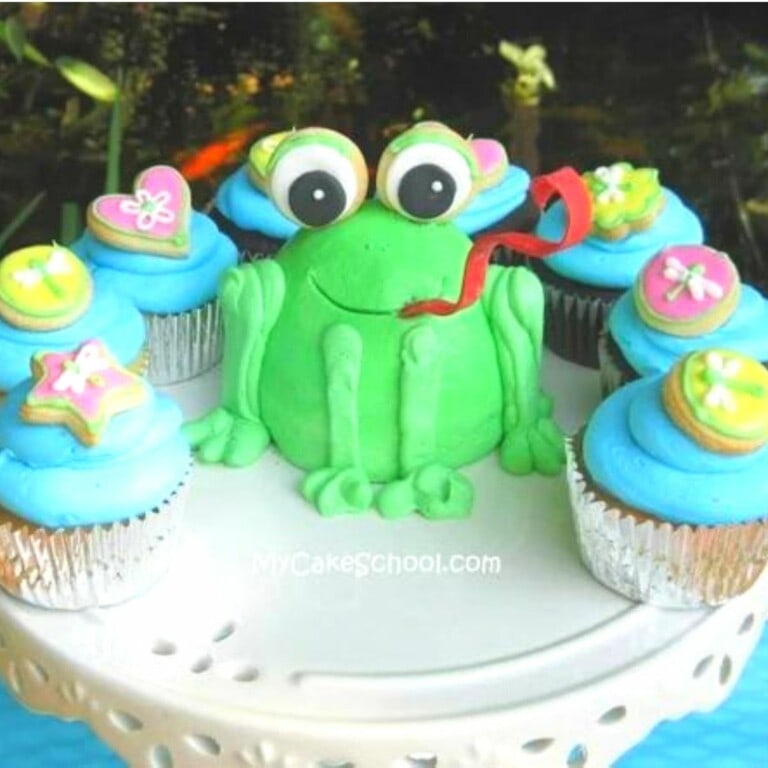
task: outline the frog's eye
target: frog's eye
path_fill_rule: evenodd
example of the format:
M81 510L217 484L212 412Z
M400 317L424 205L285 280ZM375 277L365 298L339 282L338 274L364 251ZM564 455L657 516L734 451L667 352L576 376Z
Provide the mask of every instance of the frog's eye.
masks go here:
M475 182L479 175L477 163L467 141L446 126L436 123L423 123L415 126L390 143L381 160L377 176L377 193L382 202L406 216L417 221L446 220L452 218L469 203L475 192Z
M269 193L277 208L287 217L306 227L320 227L334 223L354 212L364 200L367 190L367 169L362 154L355 144L343 135L327 129L311 128L293 132L281 142L269 162L268 177Z

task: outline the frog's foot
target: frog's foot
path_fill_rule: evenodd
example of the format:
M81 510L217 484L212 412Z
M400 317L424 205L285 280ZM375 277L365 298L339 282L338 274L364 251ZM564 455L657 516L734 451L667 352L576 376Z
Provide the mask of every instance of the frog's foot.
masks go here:
M386 518L398 518L417 512L429 519L445 519L468 517L472 507L474 496L474 489L468 480L457 471L437 464L429 464L401 479L388 483L380 492L377 499L377 506L381 515Z
M307 475L302 484L302 493L306 499L312 503L324 517L348 513L362 513L372 506L374 494L372 485L362 469L357 467L334 468L318 469Z
M502 467L511 474L521 475L536 472L546 475L557 475L565 462L565 453L563 436L551 418L542 415L536 423L514 429L506 434L500 447L500 458Z
M207 416L184 425L184 432L200 461L204 463L221 463L233 467L243 467L253 463L260 457L270 441L269 434L261 421L255 421L236 416L222 406L210 412Z

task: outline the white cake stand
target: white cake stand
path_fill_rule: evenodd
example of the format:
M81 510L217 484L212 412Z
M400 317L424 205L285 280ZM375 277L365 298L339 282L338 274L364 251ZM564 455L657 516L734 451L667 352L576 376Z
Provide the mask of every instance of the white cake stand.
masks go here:
M294 492L299 473L271 454L250 470L202 468L196 473L185 538L168 578L149 595L120 607L71 615L34 609L9 598L0 598L0 671L19 700L32 709L88 722L98 735L136 768L353 768L492 768L605 768L662 720L714 707L729 694L758 639L768 603L768 580L763 579L747 594L716 611L673 612L631 604L595 582L579 562L563 479L506 477L491 459L469 469L478 490L476 509L470 521L434 523L416 517L394 523L374 516L323 520ZM549 389L559 396L559 422L574 430L598 400L597 376L551 358L546 361ZM422 556L423 569L460 565L454 555L499 556L500 573L404 573L355 575L348 570L374 554L384 556L369 562L410 571ZM174 390L189 416L203 412L216 397L216 376L212 374ZM470 558L463 561L468 570L484 565ZM281 557L296 554L292 570Z

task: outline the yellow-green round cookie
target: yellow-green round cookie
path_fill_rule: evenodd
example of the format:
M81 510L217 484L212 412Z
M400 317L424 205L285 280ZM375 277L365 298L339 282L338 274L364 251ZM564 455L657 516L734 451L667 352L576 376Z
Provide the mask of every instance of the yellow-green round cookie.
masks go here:
M637 231L641 231L650 227L664 207L665 201L657 170L652 168L635 168L630 163L620 162L607 166L603 166L581 176L587 187L592 201L592 235L605 240L620 240Z
M12 326L26 330L50 331L69 326L87 311L90 306L93 288L91 276L86 266L67 248L55 244L32 246L13 252L0 261L0 317Z
M261 190L266 192L267 188L268 169L271 158L278 147L293 131L283 131L276 133L270 134L260 139L250 147L248 158L247 173L254 186Z
M709 349L691 353L679 360L665 378L662 394L664 406L671 419L687 434L703 447L714 452L726 454L745 454L756 450L768 443L768 371L760 362L739 353L721 349Z
M379 160L376 179L377 198L388 207L407 217L417 221L443 221L452 219L470 203L482 186L482 174L475 149L468 140L442 123L431 121L425 121L416 124L390 142Z

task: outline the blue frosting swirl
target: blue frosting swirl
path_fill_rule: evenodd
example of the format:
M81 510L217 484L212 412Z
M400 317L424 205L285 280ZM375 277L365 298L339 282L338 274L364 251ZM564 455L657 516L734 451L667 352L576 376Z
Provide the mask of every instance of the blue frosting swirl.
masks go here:
M594 482L605 491L631 506L674 524L713 525L742 523L766 516L765 500L768 496L768 445L750 454L736 455L716 454L700 446L673 423L665 411L661 397L663 375L638 380L618 390L600 405L593 415L585 433L583 447L585 464Z
M179 408L169 397L153 393L148 387L148 398L140 407L114 416L97 446L84 446L65 426L29 424L20 419L19 410L32 385L28 379L10 392L0 412L0 505L26 521L49 528L61 528L116 522L150 511L170 496L184 477L190 462L190 448L180 429L182 418Z
M97 286L111 288L129 297L141 312L163 314L184 312L201 306L216 297L220 276L225 270L238 262L238 252L234 243L218 229L210 218L198 212L193 212L190 227L191 250L185 258L171 258L119 249L102 242L87 231L70 249L88 263Z
M689 352L709 348L721 348L730 349L768 363L768 335L761 330L768 328L768 301L757 290L742 284L739 303L733 315L720 327L709 333L691 337L680 337L665 333L648 326L637 313L631 291L622 295L610 312L608 326L611 335L626 359L637 373L643 376L666 372L680 357Z
M497 184L480 192L466 209L453 222L465 233L471 235L488 227L501 220L518 207L525 201L530 183L530 175L522 168L515 166L510 166L502 180Z
M145 321L131 301L110 289L96 286L90 307L81 317L67 327L51 331L36 331L20 329L0 320L0 391L6 392L30 376L30 360L33 354L40 351L71 351L86 340L97 338L105 342L114 356L125 365L134 362L142 351L146 337Z
M665 206L649 229L633 233L621 240L611 241L590 236L577 245L554 254L545 260L545 265L565 278L596 287L619 289L629 288L647 260L664 247L675 244L703 244L704 234L700 220L673 191L664 188ZM555 242L561 238L565 227L565 214L562 202L558 201L545 212L536 228L536 235Z
M215 204L219 211L243 230L255 231L276 239L289 239L299 228L297 224L283 215L268 197L250 182L245 164L221 183L216 195Z

